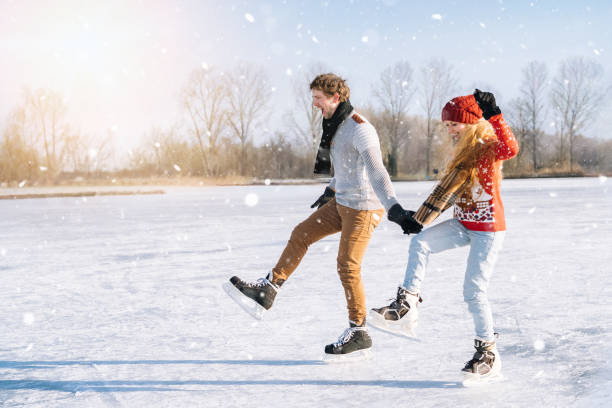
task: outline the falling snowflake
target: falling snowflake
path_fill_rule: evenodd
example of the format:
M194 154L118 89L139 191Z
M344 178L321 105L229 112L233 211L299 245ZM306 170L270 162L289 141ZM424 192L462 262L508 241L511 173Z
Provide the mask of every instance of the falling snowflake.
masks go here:
M175 165L173 166L176 171L179 172L181 171L181 169L177 164L173 164Z
M316 36L315 37L313 34L312 39L313 42L318 44L319 42L319 41Z
M23 320L24 324L28 325L32 325L34 323L35 319L34 315L31 313L28 312L23 314Z
M544 350L546 346L544 341L540 339L538 339L534 341L533 346L536 351L540 352Z
M432 14L431 18L434 20L436 20L441 21L442 19L442 18L441 14Z
M248 22L253 23L254 23L255 19L250 13L246 13L245 12L244 17Z
M264 182L265 185L269 186L271 184L271 180L269 179L265 179Z
M257 195L253 193L250 193L246 195L244 201L247 206L252 207L256 206L258 203L259 199Z

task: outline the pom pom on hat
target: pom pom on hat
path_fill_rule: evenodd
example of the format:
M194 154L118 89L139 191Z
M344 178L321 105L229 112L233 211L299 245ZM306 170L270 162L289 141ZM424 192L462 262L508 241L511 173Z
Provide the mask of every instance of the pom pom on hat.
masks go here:
M473 95L467 95L465 96L459 96L454 98L445 105L442 111L442 121L451 121L468 124L474 124L480 120L483 116L482 111Z

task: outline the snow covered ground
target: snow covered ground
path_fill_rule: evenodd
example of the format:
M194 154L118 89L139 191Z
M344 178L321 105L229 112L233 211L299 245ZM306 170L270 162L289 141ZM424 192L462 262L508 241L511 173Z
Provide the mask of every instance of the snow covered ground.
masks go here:
M250 280L263 276L275 263L293 227L311 212L309 206L323 190L323 185L186 188L170 188L165 195L95 197L0 201L0 405L49 407L326 406L416 406L420 407L517 406L612 406L612 181L603 178L504 180L503 192L508 228L505 245L491 283L490 292L506 380L484 388L461 388L459 370L472 354L473 328L460 292L467 249L463 248L432 256L424 289L418 342L371 330L374 358L358 363L327 365L320 362L324 345L335 340L347 325L345 303L335 266L337 235L313 245L297 271L282 289L273 308L260 323L243 313L219 287L233 273ZM363 275L369 308L387 303L402 279L410 238L402 235L399 227L386 221L376 230L364 261ZM394 183L404 207L415 209L432 187L432 182Z

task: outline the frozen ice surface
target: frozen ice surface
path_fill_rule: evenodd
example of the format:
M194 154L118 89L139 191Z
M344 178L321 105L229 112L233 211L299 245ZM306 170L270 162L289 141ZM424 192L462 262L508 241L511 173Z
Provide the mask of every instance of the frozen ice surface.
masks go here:
M503 364L504 381L481 388L461 388L459 369L473 354L473 330L461 290L467 250L463 248L433 255L423 291L417 342L370 330L374 343L371 360L327 366L321 362L324 345L333 342L348 325L343 292L336 271L337 234L314 244L261 322L250 318L222 291L221 284L234 274L251 281L265 275L274 265L295 225L311 214L310 204L320 195L321 185L178 188L169 188L166 195L98 196L87 199L63 198L0 201L0 268L3 283L0 292L0 406L72 407L249 406L255 401L262 406L404 406L416 404L421 407L524 406L611 406L612 260L610 249L612 226L610 181L597 178L505 180L502 187L508 227L505 244L489 288ZM385 218L374 234L362 266L368 308L386 304L402 280L410 239ZM403 207L415 210L432 187L432 182L394 183ZM259 205L249 206L244 199L249 193L258 196Z

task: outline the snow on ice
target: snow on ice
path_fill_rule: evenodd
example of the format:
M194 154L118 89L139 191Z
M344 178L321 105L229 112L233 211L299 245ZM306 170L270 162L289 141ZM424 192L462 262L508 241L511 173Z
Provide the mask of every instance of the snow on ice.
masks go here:
M417 404L421 407L526 406L612 406L612 333L611 214L612 191L598 178L505 180L502 187L508 230L489 290L503 364L504 381L481 388L462 388L458 372L473 353L473 324L461 295L467 248L459 248L431 256L425 280L416 342L371 330L373 359L349 364L325 365L321 360L324 345L336 340L348 324L343 290L336 272L338 233L312 245L298 269L282 287L271 310L259 322L246 315L219 287L234 274L250 281L265 276L274 265L295 226L312 213L310 206L325 186L168 187L165 195L91 197L85 202L68 198L0 201L2 220L0 254L3 287L0 293L0 406L70 407L249 406L255 402L266 407L357 406L400 406ZM365 254L362 272L368 308L388 304L404 274L410 238L384 217ZM434 184L430 182L393 183L403 206L414 211ZM249 201L259 205L231 205ZM593 206L583 212L585 202Z

